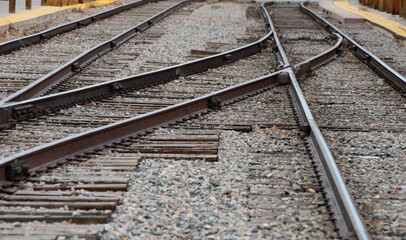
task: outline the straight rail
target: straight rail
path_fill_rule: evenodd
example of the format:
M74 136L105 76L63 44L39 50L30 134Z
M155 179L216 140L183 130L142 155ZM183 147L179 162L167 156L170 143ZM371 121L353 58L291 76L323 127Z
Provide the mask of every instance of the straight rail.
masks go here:
M318 168L319 174L321 175L320 179L324 188L329 205L335 217L335 221L339 231L340 237L347 239L371 239L369 234L352 198L339 171L332 154L312 114L301 89L298 83L295 75L284 51L280 49L279 54L284 54L280 58L284 60L283 65L288 67L284 69L288 73L290 80L290 87L289 91L299 119L300 127L308 141L310 150L313 154L313 158ZM311 62L317 63L316 58L312 58ZM272 2L263 3L263 7L268 4L271 4ZM329 51L325 51L325 55L329 57ZM321 53L317 58L324 58ZM280 43L277 47L283 48ZM299 66L309 64L299 64ZM273 34L277 35L276 30ZM330 58L326 57L326 61ZM279 41L279 39L274 40Z
M231 87L191 100L132 118L94 129L66 138L40 146L6 158L0 160L0 186L9 184L10 176L14 177L20 173L27 173L65 162L68 158L92 151L105 145L111 144L136 135L142 134L151 129L187 119L210 110L209 104L214 98L220 101L222 105L227 104L252 94L257 93L271 87L276 84L280 71L272 74ZM25 171L15 170L12 164L20 164L25 165Z

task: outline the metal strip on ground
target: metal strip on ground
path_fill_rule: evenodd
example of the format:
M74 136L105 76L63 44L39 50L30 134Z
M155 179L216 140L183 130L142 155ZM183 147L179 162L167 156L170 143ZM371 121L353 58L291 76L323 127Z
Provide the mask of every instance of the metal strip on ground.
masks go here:
M220 101L221 104L227 104L251 94L257 93L266 89L276 84L280 71L261 78L253 80L206 95L195 99L171 106L149 113L88 131L50 143L35 148L0 160L0 182L6 183L10 171L8 167L11 163L20 162L28 164L26 171L31 170L31 171L51 165L66 161L67 158L86 152L92 151L107 144L135 135L138 133L142 133L150 129L165 125L178 120L183 120L197 115L202 112L210 110L210 103L214 98Z
M345 239L371 239L371 238L348 190L340 173L329 148L325 140L312 115L304 96L291 67L285 69L288 74L291 82L290 91L293 103L297 111L301 128L309 142L309 147L313 155L315 161L319 169L318 170L321 176L320 179L323 184L331 209L334 214L336 223L341 237ZM284 65L290 66L289 62L284 62ZM287 59L286 55L281 59ZM279 53L284 53L284 51L279 51ZM276 30L274 35L277 35Z

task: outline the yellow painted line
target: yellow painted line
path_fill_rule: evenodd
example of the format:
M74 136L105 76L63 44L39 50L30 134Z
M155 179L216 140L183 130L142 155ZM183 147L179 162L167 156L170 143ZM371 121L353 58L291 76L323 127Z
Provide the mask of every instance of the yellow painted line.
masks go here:
M4 25L12 24L15 23L29 20L42 16L50 14L61 11L62 10L76 8L81 8L81 9L85 8L101 6L115 2L116 0L96 0L98 1L94 1L86 3L67 6L61 7L57 7L49 6L43 7L33 10L23 12L10 15L2 17L0 17L0 27Z
M406 25L393 21L377 14L360 9L354 6L350 5L348 1L336 1L335 0L334 5L340 8L350 12L358 15L368 20L369 21L381 26L401 36L406 37Z
M0 26L3 25L19 22L32 19L38 17L45 15L54 13L60 11L64 8L58 7L42 7L37 9L19 13L14 14L2 17L0 17Z
M67 8L79 8L83 9L84 8L88 8L94 6L100 6L112 3L118 0L99 0L95 1L86 3L73 5L67 6Z

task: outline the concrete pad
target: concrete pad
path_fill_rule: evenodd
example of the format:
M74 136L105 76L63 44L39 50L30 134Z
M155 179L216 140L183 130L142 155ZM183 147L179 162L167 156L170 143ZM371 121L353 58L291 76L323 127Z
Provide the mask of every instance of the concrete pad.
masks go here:
M20 13L18 13L3 17L0 17L0 30L6 31L12 28L15 29L23 29L38 26L43 24L48 21L56 18L62 14L70 12L70 9L66 8L56 7L42 7L37 9Z
M362 17L368 21L374 24L383 28L391 33L398 39L406 40L406 21L404 20L399 21L395 19L392 15L385 13L377 11L377 13L373 12L367 8L363 7L358 7L351 4L347 1L334 1L334 5L344 10L358 15Z
M319 6L324 9L322 10L325 12L331 17L343 23L355 23L364 22L365 20L364 18L360 16L344 10L335 6L333 2L327 1L321 1L320 3L319 1Z

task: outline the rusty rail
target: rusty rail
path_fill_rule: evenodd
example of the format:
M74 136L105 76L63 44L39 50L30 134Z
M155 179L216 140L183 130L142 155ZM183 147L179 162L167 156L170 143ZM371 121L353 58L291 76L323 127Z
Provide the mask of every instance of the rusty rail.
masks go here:
M0 44L0 54L7 54L13 51L23 47L27 47L31 45L36 44L49 39L57 35L68 32L81 27L89 25L97 21L105 19L122 12L145 4L158 1L159 0L140 0L135 2L124 5L108 10L95 14L91 16L74 21L64 24L58 26L50 29L45 30L41 32L20 38L14 39Z
M150 129L187 119L209 110L208 103L214 96L220 100L222 105L229 103L244 97L264 90L276 84L279 71L261 78L253 80L188 101L161 109L156 111L98 128L53 142L35 148L0 160L0 183L7 184L8 177L6 177L17 173L10 173L14 168L9 167L13 163L23 162L28 171L35 171L46 167L65 162L67 158L73 157L88 152L90 152L107 144L111 144L115 142L119 142L123 139L143 133Z
M104 145L138 133L144 132L149 128L155 127L188 117L192 114L208 110L208 99L214 96L218 97L221 102L226 103L271 86L280 78L278 72L268 76L216 92L199 98L126 120L95 129L32 149L0 160L0 182L2 187L7 187L8 181L14 179L15 175L25 174L65 160L70 157L95 149ZM227 52L160 70L131 77L71 91L30 100L1 107L0 118L4 123L8 122L15 111L29 111L28 109L34 107L41 107L48 108L104 96L108 96L114 92L139 87L144 87L151 84L157 84L177 76L192 74L213 67L225 64L251 55L261 51L266 44L267 39L272 35L272 30L262 38L250 44ZM269 14L263 14L264 19L269 27L270 19Z
M0 103L0 105L10 102L22 101L30 98L37 97L52 87L68 78L102 55L124 43L134 36L139 32L143 32L154 24L175 11L191 2L190 0L184 0L147 19L133 27L116 36L111 39L100 44L88 50L66 63L44 76L27 86L4 99Z
M367 233L343 181L329 149L323 137L312 116L284 52L275 32L271 31L262 40L249 45L255 52L261 49L266 39L271 35L276 36L277 52L280 56L281 65L284 69L269 75L231 87L191 100L136 117L98 128L37 147L33 149L0 160L0 181L3 187L7 187L8 181L19 175L29 174L31 172L60 164L72 158L91 152L108 144L119 143L124 140L146 132L151 129L185 120L211 110L209 102L213 99L217 99L224 105L275 86L279 82L284 84L288 82L286 78L290 79L291 84L290 91L294 99L294 103L303 115L301 129L306 135L316 161L320 160L319 168L330 205L335 213L341 236L346 237L354 237L354 233L360 239L368 239ZM243 48L230 52L185 64L181 66L148 73L138 77L154 76L158 77L164 73L168 74L164 78L186 74L197 71L195 68L216 65L233 60L234 54L246 54ZM104 84L104 90L109 92L125 88L123 80L116 80L115 83ZM272 21L269 21L269 29L273 29ZM262 14L266 17L270 19L268 14ZM317 58L321 58L324 56L319 54ZM70 92L80 92L84 89ZM316 58L312 61L318 62Z
M280 55L281 63L286 68L272 74L231 87L191 100L136 117L121 121L43 145L27 151L0 160L0 181L3 187L7 187L8 181L17 176L27 174L31 172L60 164L67 160L93 151L108 144L119 143L124 140L146 132L151 129L191 118L200 114L210 111L209 102L213 99L218 99L224 105L275 86L278 82L286 83L286 78L290 78L292 95L294 99L294 103L303 115L303 125L300 127L309 140L310 146L316 159L320 158L319 173L326 175L322 179L331 207L339 211L334 213L338 223L343 223L343 227L339 224L341 236L346 237L354 237L354 235L360 239L369 239L358 213L347 190L332 156L323 137L312 116L291 68L282 47L280 43L276 45L282 48L277 51ZM233 55L229 53L217 55L205 60L207 65L216 65L232 60ZM181 75L195 70L191 69L173 68L170 74ZM262 48L264 42L258 41L250 45L255 51ZM196 68L203 62L195 61L184 65L189 65ZM265 41L271 34L277 36L272 30L261 40ZM153 73L158 76L166 71L161 70ZM111 85L113 90L121 87L117 85ZM241 49L235 53L242 54L245 52Z
M218 67L260 52L267 44L268 39L272 36L273 32L272 30L260 39L254 42L238 48L222 53L193 61L150 72L128 77L122 79L114 80L82 88L22 101L15 103L6 103L0 106L0 126L5 127L12 121L14 121L19 117L41 114L41 112L51 110L54 108L62 108L66 105L106 98L113 94L122 91L129 91L163 83L181 76L185 76L205 71L210 68ZM264 15L268 27L270 19L269 16Z

